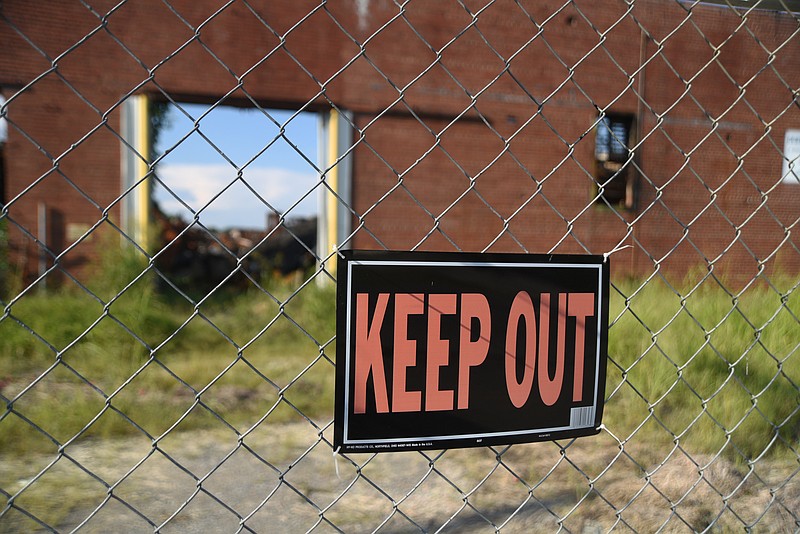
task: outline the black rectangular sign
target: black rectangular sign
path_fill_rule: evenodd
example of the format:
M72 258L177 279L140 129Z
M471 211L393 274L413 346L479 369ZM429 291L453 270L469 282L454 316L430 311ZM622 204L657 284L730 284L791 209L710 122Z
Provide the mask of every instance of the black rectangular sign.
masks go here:
M346 251L339 257L337 291L337 349L334 448L343 452L369 452L462 447L550 440L598 433L603 409L607 349L609 266L604 256Z

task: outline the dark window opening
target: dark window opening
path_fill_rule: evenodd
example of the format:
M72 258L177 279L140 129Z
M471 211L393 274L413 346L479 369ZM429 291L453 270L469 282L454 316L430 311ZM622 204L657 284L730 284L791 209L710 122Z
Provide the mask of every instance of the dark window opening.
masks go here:
M631 149L634 120L633 115L609 114L601 118L596 128L595 153L595 169L596 191L602 201L601 205L607 204L612 207L621 207L627 209L634 209L634 179L635 173L630 169L633 156Z

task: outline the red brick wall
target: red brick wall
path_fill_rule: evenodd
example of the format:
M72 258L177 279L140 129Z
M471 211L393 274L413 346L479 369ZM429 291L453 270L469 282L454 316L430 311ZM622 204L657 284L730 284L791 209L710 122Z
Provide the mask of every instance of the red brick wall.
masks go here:
M800 86L800 44L794 19L768 12L752 12L745 25L734 11L703 6L692 9L667 0L638 0L631 9L624 2L521 2L524 12L515 2L467 3L475 18L456 3L434 1L412 2L401 13L393 2L372 1L361 15L353 2L250 2L257 15L238 2L204 23L219 8L216 2L183 0L129 2L104 17L116 2L92 3L100 18L75 1L42 2L4 1L0 29L0 77L12 123L6 150L6 203L15 241L29 244L25 231L36 233L36 204L43 201L69 223L93 225L107 217L117 222L120 170L119 103L128 94L144 92L159 98L213 102L227 94L226 103L323 109L332 104L355 112L358 147L354 154L354 225L364 225L353 240L356 247L373 247L512 251L607 252L621 242L635 246L614 256L615 271L648 274L657 266L678 275L709 262L731 273L753 274L762 260L796 272L800 262L792 237L773 255L800 214L800 186L779 184L784 130L800 126L800 117L791 88ZM637 160L640 170L637 210L617 212L593 205L594 126L599 110L636 115L640 134ZM92 257L100 234L63 257L68 268Z

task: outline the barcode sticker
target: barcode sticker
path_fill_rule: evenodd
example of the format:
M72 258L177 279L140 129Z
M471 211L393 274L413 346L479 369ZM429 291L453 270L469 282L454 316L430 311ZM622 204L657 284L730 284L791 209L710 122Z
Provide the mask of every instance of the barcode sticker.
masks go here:
M570 428L582 428L591 426L594 424L595 412L595 406L588 406L586 407L580 407L572 408L570 414Z

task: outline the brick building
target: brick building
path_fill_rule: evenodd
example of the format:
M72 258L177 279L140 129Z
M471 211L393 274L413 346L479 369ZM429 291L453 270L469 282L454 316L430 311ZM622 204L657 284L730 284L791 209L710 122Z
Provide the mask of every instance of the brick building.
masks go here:
M0 3L0 84L9 131L3 146L3 212L15 261L31 273L55 260L74 274L118 228L136 242L147 240L151 170L146 118L147 102L167 101L312 110L324 114L328 143L320 166L325 169L320 254L325 257L335 243L364 248L602 253L629 244L614 256L615 273L650 274L656 268L677 274L709 266L749 278L763 266L797 272L800 262L794 228L800 214L800 186L791 174L793 153L787 150L800 127L800 22L792 14L663 0L483 2L413 1L400 7L390 0L242 2L182 0L92 1L34 2L7 0Z

